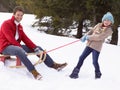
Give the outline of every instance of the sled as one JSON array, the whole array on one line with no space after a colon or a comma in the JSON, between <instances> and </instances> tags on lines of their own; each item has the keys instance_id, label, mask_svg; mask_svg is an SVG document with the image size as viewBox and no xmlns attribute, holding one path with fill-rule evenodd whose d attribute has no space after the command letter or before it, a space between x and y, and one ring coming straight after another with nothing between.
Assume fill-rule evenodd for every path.
<instances>
[{"instance_id":1,"label":"sled","mask_svg":"<svg viewBox=\"0 0 120 90\"><path fill-rule=\"evenodd\" d=\"M45 61L46 57L46 52L44 51L40 53L39 55L39 59L33 64L35 66ZM16 59L14 58L10 58L12 60L16 60L16 64L17 65L11 66L8 67L12 68L24 68L26 66L22 65L21 64L21 60L16 56ZM4 62L6 61L4 60L8 58L8 57L15 56L15 55L8 55L0 54L0 60ZM34 53L27 53L28 57L30 55L38 55L38 54Z\"/></svg>"}]
</instances>

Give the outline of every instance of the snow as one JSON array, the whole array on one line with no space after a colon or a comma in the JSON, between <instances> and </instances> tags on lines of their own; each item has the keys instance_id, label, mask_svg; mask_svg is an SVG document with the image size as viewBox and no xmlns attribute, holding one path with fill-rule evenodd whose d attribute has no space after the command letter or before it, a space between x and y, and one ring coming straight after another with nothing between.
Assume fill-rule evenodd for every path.
<instances>
[{"instance_id":1,"label":"snow","mask_svg":"<svg viewBox=\"0 0 120 90\"><path fill-rule=\"evenodd\" d=\"M68 77L71 73L74 67L77 63L79 57L86 45L86 41L85 43L80 42L76 42L66 46L63 45L65 45L69 43L78 40L74 38L63 37L50 35L44 33L40 33L36 28L32 28L31 25L34 21L35 20L35 16L30 14L25 14L23 19L21 22L24 28L25 33L29 36L29 38L33 40L33 42L40 46L48 51L52 50L53 51L47 53L52 57L54 61L61 63L66 62L68 63L68 66L66 67L61 71L57 71L51 68L49 68L43 63L40 64L35 67L38 71L43 77L42 80L35 80L32 75L26 68L9 68L9 65L11 65L15 64L15 61L11 61L7 60L5 63L5 66L1 69L0 70L0 90L89 90L120 90L120 70L119 72L120 64L119 57L120 47L118 46L108 44L104 43L99 59L99 63L101 68L102 75L102 79L94 79L94 69L92 63L92 56L90 55L87 57L83 65L79 74L79 78L77 79L72 79ZM1 11L0 16L0 25L1 25L3 21L9 18L11 18L12 14L10 13L2 13ZM29 56L30 59L33 64L38 58L35 56ZM61 46L64 46L64 47L54 50L53 49Z\"/></svg>"}]
</instances>

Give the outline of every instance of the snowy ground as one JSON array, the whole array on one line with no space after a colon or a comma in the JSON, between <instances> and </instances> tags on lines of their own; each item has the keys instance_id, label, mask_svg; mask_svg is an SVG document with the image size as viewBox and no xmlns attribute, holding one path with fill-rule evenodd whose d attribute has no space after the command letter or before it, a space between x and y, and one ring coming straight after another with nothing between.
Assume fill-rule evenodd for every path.
<instances>
[{"instance_id":1,"label":"snowy ground","mask_svg":"<svg viewBox=\"0 0 120 90\"><path fill-rule=\"evenodd\" d=\"M5 66L5 67L0 70L0 90L89 90L120 90L120 70L119 72L120 64L120 60L119 62L120 54L119 56L120 50L120 46L117 46L108 44L104 44L100 56L99 61L102 73L103 74L101 79L97 80L94 79L94 69L92 63L92 59L91 55L87 57L83 65L79 74L79 78L74 80L75 79L70 79L68 76L72 71L75 65L77 64L79 56L82 52L86 44L86 43L77 42L72 44L56 50L52 51L48 53L54 60L55 61L60 63L64 62L68 62L68 66L61 71L59 72L53 69L49 68L43 63L39 65L36 66L36 69L40 72L43 77L43 79L39 81L34 79L30 73L28 72L26 68L16 69L17 68L12 69L8 67L11 64L15 64L15 62L13 61L6 61ZM33 22L35 17L32 15L25 14L22 22L21 23L24 27L25 32L34 42L35 43L48 51L58 47L77 40L78 39L64 37L60 37L46 34L38 32L36 29L31 27L31 25ZM0 13L0 25L5 20L9 18L11 18L12 14L10 13ZM34 63L34 61L38 59L36 56L29 56L30 60Z\"/></svg>"}]
</instances>

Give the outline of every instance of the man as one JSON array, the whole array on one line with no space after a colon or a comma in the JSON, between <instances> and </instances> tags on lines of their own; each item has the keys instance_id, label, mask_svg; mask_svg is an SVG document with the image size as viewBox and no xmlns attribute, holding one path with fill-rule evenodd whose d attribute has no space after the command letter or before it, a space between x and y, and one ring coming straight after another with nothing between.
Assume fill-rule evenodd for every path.
<instances>
[{"instance_id":1,"label":"man","mask_svg":"<svg viewBox=\"0 0 120 90\"><path fill-rule=\"evenodd\" d=\"M42 76L37 71L34 66L30 61L27 56L26 53L35 52L36 54L40 54L38 53L43 52L43 49L39 46L35 45L27 36L24 32L21 24L20 23L21 19L22 20L24 13L24 9L22 7L18 6L16 7L15 7L13 11L13 15L11 19L4 21L2 25L1 24L0 37L0 53L10 55L16 55L27 68L33 75L35 79L39 79L38 80L42 78ZM51 57L47 54L46 53L46 58L44 62L47 66L53 68L57 70L60 69L64 68L67 64L68 63L59 64L54 62ZM26 45L21 45L20 43L22 40L25 44Z\"/></svg>"}]
</instances>

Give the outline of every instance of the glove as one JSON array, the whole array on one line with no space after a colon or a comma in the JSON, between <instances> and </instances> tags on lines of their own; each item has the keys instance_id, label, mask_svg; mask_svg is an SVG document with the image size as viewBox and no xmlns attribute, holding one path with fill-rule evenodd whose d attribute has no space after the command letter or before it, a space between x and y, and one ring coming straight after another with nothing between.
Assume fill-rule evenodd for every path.
<instances>
[{"instance_id":1,"label":"glove","mask_svg":"<svg viewBox=\"0 0 120 90\"><path fill-rule=\"evenodd\" d=\"M34 52L38 55L42 52L44 51L40 50L37 46L34 50Z\"/></svg>"},{"instance_id":2,"label":"glove","mask_svg":"<svg viewBox=\"0 0 120 90\"><path fill-rule=\"evenodd\" d=\"M81 39L81 42L84 42L89 39L88 35L84 35Z\"/></svg>"}]
</instances>

